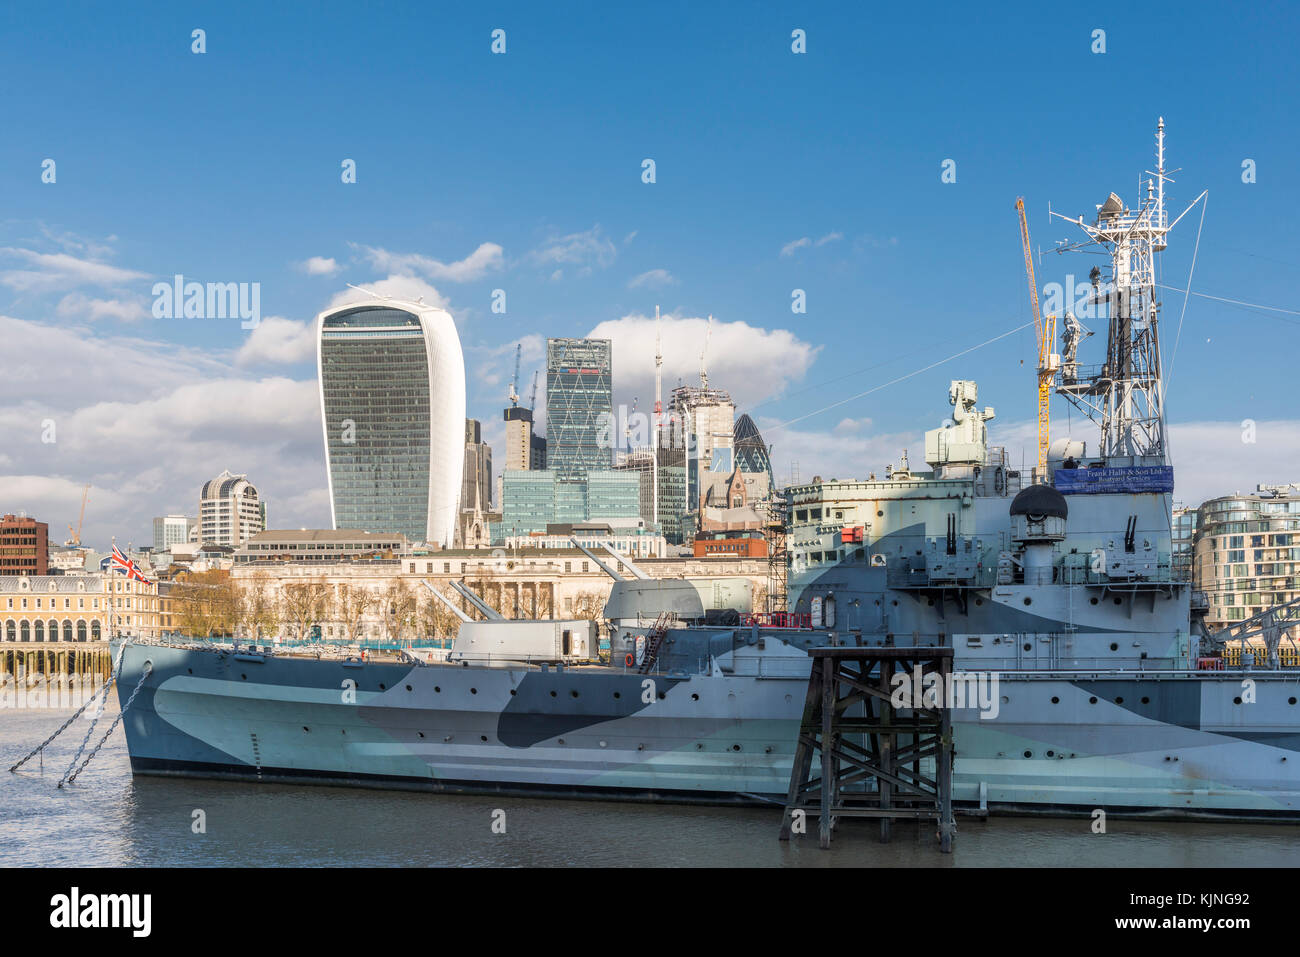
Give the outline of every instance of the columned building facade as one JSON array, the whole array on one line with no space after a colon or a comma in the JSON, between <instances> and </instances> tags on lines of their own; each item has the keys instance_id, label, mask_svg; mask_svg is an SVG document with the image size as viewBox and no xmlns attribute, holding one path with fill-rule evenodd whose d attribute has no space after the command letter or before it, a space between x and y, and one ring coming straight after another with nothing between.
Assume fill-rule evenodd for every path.
<instances>
[{"instance_id":1,"label":"columned building facade","mask_svg":"<svg viewBox=\"0 0 1300 957\"><path fill-rule=\"evenodd\" d=\"M21 643L84 642L103 641L118 633L142 637L157 637L159 633L159 600L157 583L136 581L117 573L102 574L39 576L0 576L0 641Z\"/></svg>"}]
</instances>

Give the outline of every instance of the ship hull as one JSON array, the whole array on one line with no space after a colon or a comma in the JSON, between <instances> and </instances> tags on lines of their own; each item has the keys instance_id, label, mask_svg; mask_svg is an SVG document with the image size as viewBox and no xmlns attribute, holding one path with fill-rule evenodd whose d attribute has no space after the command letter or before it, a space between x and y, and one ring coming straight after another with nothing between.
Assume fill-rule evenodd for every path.
<instances>
[{"instance_id":1,"label":"ship hull","mask_svg":"<svg viewBox=\"0 0 1300 957\"><path fill-rule=\"evenodd\" d=\"M764 665L736 658L705 674L648 676L613 668L538 669L345 663L149 646L128 646L118 693L125 703L148 661L152 669L124 720L133 773L449 792L707 803L779 804L784 802L807 682L807 659L784 658ZM974 708L955 713L954 799L963 806L997 811L1145 813L1165 816L1300 819L1300 736L1292 728L1300 680L1277 673L1253 674L1255 702L1239 705L1243 676L1230 674L1133 675L1082 673L1001 675L997 716L983 719Z\"/></svg>"}]
</instances>

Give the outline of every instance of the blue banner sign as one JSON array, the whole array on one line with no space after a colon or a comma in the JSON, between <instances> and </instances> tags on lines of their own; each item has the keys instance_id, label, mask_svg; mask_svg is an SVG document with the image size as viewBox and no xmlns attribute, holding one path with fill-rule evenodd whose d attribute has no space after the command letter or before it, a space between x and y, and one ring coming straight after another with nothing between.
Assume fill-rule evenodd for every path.
<instances>
[{"instance_id":1,"label":"blue banner sign","mask_svg":"<svg viewBox=\"0 0 1300 957\"><path fill-rule=\"evenodd\" d=\"M1087 494L1116 493L1124 494L1173 492L1173 469L1171 465L1157 466L1089 468L1083 469L1056 469L1053 478L1055 488L1063 494Z\"/></svg>"}]
</instances>

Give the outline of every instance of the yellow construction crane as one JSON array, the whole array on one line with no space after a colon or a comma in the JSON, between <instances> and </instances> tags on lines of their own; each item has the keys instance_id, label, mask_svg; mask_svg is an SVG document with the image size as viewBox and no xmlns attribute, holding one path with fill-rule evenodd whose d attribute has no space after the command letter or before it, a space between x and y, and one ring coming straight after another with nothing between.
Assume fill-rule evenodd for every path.
<instances>
[{"instance_id":1,"label":"yellow construction crane","mask_svg":"<svg viewBox=\"0 0 1300 957\"><path fill-rule=\"evenodd\" d=\"M80 536L82 525L84 521L84 514L88 493L91 486L88 482L84 487L78 523L75 532L71 525L68 526L70 535L69 542L66 544L80 546Z\"/></svg>"},{"instance_id":2,"label":"yellow construction crane","mask_svg":"<svg viewBox=\"0 0 1300 957\"><path fill-rule=\"evenodd\" d=\"M1017 198L1016 205L1019 219L1025 263L1038 348L1038 444L1037 481L1046 481L1046 465L1050 430L1049 399L1060 358L1051 351L1055 339L1055 315L1050 315L1044 320L1040 312L1036 281L1033 266L1032 254L1023 198Z\"/></svg>"}]
</instances>

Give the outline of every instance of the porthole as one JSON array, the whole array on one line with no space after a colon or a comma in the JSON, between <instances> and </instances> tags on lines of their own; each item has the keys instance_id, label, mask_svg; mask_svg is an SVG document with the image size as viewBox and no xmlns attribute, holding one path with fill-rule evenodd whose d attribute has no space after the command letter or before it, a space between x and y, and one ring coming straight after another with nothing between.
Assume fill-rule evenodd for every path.
<instances>
[{"instance_id":1,"label":"porthole","mask_svg":"<svg viewBox=\"0 0 1300 957\"><path fill-rule=\"evenodd\" d=\"M1118 649L1118 644L1113 642L1110 645L1110 650L1113 651L1117 651Z\"/></svg>"},{"instance_id":2,"label":"porthole","mask_svg":"<svg viewBox=\"0 0 1300 957\"><path fill-rule=\"evenodd\" d=\"M1058 696L1053 696L1051 699L1051 703L1055 704L1059 704L1060 700Z\"/></svg>"},{"instance_id":3,"label":"porthole","mask_svg":"<svg viewBox=\"0 0 1300 957\"><path fill-rule=\"evenodd\" d=\"M550 696L554 698L557 697L557 691L553 690L550 691Z\"/></svg>"},{"instance_id":4,"label":"porthole","mask_svg":"<svg viewBox=\"0 0 1300 957\"><path fill-rule=\"evenodd\" d=\"M477 689L472 687L471 688L470 690L471 694L476 695L477 693Z\"/></svg>"},{"instance_id":5,"label":"porthole","mask_svg":"<svg viewBox=\"0 0 1300 957\"><path fill-rule=\"evenodd\" d=\"M1141 703L1145 705L1150 703L1150 698L1146 696L1142 696Z\"/></svg>"},{"instance_id":6,"label":"porthole","mask_svg":"<svg viewBox=\"0 0 1300 957\"><path fill-rule=\"evenodd\" d=\"M1023 600L1023 604L1026 606L1030 606L1032 603L1032 597L1025 597Z\"/></svg>"},{"instance_id":7,"label":"porthole","mask_svg":"<svg viewBox=\"0 0 1300 957\"><path fill-rule=\"evenodd\" d=\"M488 739L486 735L481 735L480 738L482 742L487 742Z\"/></svg>"},{"instance_id":8,"label":"porthole","mask_svg":"<svg viewBox=\"0 0 1300 957\"><path fill-rule=\"evenodd\" d=\"M409 692L413 691L412 686L413 685L408 684L406 686L405 684L405 689Z\"/></svg>"},{"instance_id":9,"label":"porthole","mask_svg":"<svg viewBox=\"0 0 1300 957\"><path fill-rule=\"evenodd\" d=\"M573 690L570 692L572 698L576 699L579 697L579 693L577 690Z\"/></svg>"},{"instance_id":10,"label":"porthole","mask_svg":"<svg viewBox=\"0 0 1300 957\"><path fill-rule=\"evenodd\" d=\"M435 693L440 693L441 690L439 686L435 686L434 691L435 689Z\"/></svg>"},{"instance_id":11,"label":"porthole","mask_svg":"<svg viewBox=\"0 0 1300 957\"><path fill-rule=\"evenodd\" d=\"M1112 602L1116 605L1118 605L1122 604L1122 599L1119 597L1114 597Z\"/></svg>"},{"instance_id":12,"label":"porthole","mask_svg":"<svg viewBox=\"0 0 1300 957\"><path fill-rule=\"evenodd\" d=\"M659 692L657 696L659 700L664 700L666 697L666 693L664 692Z\"/></svg>"},{"instance_id":13,"label":"porthole","mask_svg":"<svg viewBox=\"0 0 1300 957\"><path fill-rule=\"evenodd\" d=\"M303 729L304 733L309 733L309 727L307 726L303 726Z\"/></svg>"},{"instance_id":14,"label":"porthole","mask_svg":"<svg viewBox=\"0 0 1300 957\"><path fill-rule=\"evenodd\" d=\"M241 673L241 680L247 680L247 678L246 674Z\"/></svg>"},{"instance_id":15,"label":"porthole","mask_svg":"<svg viewBox=\"0 0 1300 957\"><path fill-rule=\"evenodd\" d=\"M1049 750L1045 753L1049 757L1053 757L1055 756L1055 752L1053 750Z\"/></svg>"},{"instance_id":16,"label":"porthole","mask_svg":"<svg viewBox=\"0 0 1300 957\"><path fill-rule=\"evenodd\" d=\"M422 732L417 732L418 736L422 739L425 738L425 734Z\"/></svg>"},{"instance_id":17,"label":"porthole","mask_svg":"<svg viewBox=\"0 0 1300 957\"><path fill-rule=\"evenodd\" d=\"M1094 597L1090 598L1090 604L1094 606L1098 604L1099 602L1098 598Z\"/></svg>"},{"instance_id":18,"label":"porthole","mask_svg":"<svg viewBox=\"0 0 1300 957\"><path fill-rule=\"evenodd\" d=\"M386 690L386 686L384 683L380 683L378 687L381 691Z\"/></svg>"},{"instance_id":19,"label":"porthole","mask_svg":"<svg viewBox=\"0 0 1300 957\"><path fill-rule=\"evenodd\" d=\"M1289 705L1295 706L1297 702L1297 697L1290 697L1288 701Z\"/></svg>"},{"instance_id":20,"label":"porthole","mask_svg":"<svg viewBox=\"0 0 1300 957\"><path fill-rule=\"evenodd\" d=\"M1024 753L1024 757L1027 758L1031 758L1032 756L1032 751L1028 750L1027 749Z\"/></svg>"},{"instance_id":21,"label":"porthole","mask_svg":"<svg viewBox=\"0 0 1300 957\"><path fill-rule=\"evenodd\" d=\"M697 743L696 748L697 746L697 751L701 751L705 748L703 743Z\"/></svg>"},{"instance_id":22,"label":"porthole","mask_svg":"<svg viewBox=\"0 0 1300 957\"><path fill-rule=\"evenodd\" d=\"M516 696L517 694L517 689L511 689L510 691L510 695L512 696Z\"/></svg>"},{"instance_id":23,"label":"porthole","mask_svg":"<svg viewBox=\"0 0 1300 957\"><path fill-rule=\"evenodd\" d=\"M1089 698L1089 703L1094 705L1096 704L1098 699L1094 696L1093 696Z\"/></svg>"},{"instance_id":24,"label":"porthole","mask_svg":"<svg viewBox=\"0 0 1300 957\"><path fill-rule=\"evenodd\" d=\"M187 670L188 674L192 675L193 674L193 670L192 668L188 668Z\"/></svg>"},{"instance_id":25,"label":"porthole","mask_svg":"<svg viewBox=\"0 0 1300 957\"><path fill-rule=\"evenodd\" d=\"M698 701L699 697L698 693L692 693L691 697L693 701Z\"/></svg>"},{"instance_id":26,"label":"porthole","mask_svg":"<svg viewBox=\"0 0 1300 957\"><path fill-rule=\"evenodd\" d=\"M616 691L614 692L613 693L613 698L617 700L621 698L621 693L617 691Z\"/></svg>"},{"instance_id":27,"label":"porthole","mask_svg":"<svg viewBox=\"0 0 1300 957\"><path fill-rule=\"evenodd\" d=\"M981 598L976 598L975 603L976 606L982 606L983 602Z\"/></svg>"},{"instance_id":28,"label":"porthole","mask_svg":"<svg viewBox=\"0 0 1300 957\"><path fill-rule=\"evenodd\" d=\"M1242 699L1238 696L1239 697L1234 697L1233 702L1235 705L1239 705L1242 703Z\"/></svg>"},{"instance_id":29,"label":"porthole","mask_svg":"<svg viewBox=\"0 0 1300 957\"><path fill-rule=\"evenodd\" d=\"M739 752L741 749L741 745L737 744L733 744L732 749L733 752Z\"/></svg>"},{"instance_id":30,"label":"porthole","mask_svg":"<svg viewBox=\"0 0 1300 957\"><path fill-rule=\"evenodd\" d=\"M1117 696L1115 699L1115 703L1118 705L1122 705L1124 700L1123 697Z\"/></svg>"},{"instance_id":31,"label":"porthole","mask_svg":"<svg viewBox=\"0 0 1300 957\"><path fill-rule=\"evenodd\" d=\"M1028 652L1032 650L1032 644L1027 642L1023 646L1023 651Z\"/></svg>"}]
</instances>

